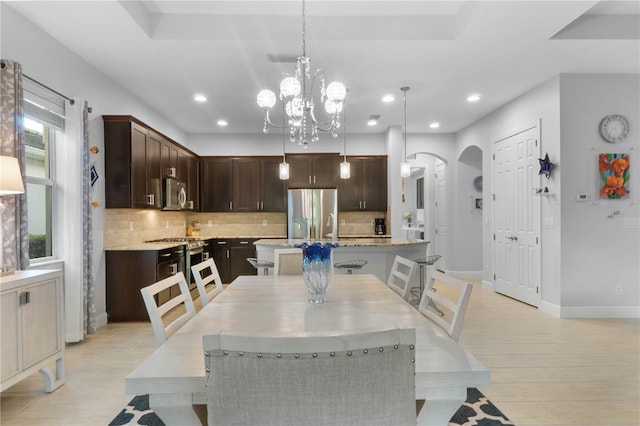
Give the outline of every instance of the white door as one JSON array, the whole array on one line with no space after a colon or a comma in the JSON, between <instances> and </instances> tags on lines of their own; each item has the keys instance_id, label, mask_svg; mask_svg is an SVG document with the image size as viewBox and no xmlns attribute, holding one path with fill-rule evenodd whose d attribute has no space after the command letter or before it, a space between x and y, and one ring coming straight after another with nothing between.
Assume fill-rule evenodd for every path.
<instances>
[{"instance_id":1,"label":"white door","mask_svg":"<svg viewBox=\"0 0 640 426\"><path fill-rule=\"evenodd\" d=\"M540 301L540 197L534 189L540 187L539 164L539 131L537 126L528 129L496 142L494 146L494 237L495 281L496 291L531 305L538 306Z\"/></svg>"},{"instance_id":2,"label":"white door","mask_svg":"<svg viewBox=\"0 0 640 426\"><path fill-rule=\"evenodd\" d=\"M442 256L438 264L438 268L446 269L447 260L446 253L446 240L447 236L446 213L446 163L438 160L435 165L435 195L434 199L435 207L435 213L434 217L435 221L435 240L434 249L430 253L437 254Z\"/></svg>"}]
</instances>

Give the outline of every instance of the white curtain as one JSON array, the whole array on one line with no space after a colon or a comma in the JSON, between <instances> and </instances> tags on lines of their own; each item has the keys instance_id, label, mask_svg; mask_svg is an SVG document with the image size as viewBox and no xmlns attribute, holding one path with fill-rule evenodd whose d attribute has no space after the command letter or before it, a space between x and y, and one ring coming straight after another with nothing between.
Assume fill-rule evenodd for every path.
<instances>
[{"instance_id":1,"label":"white curtain","mask_svg":"<svg viewBox=\"0 0 640 426\"><path fill-rule=\"evenodd\" d=\"M94 272L92 268L92 237L90 195L91 184L89 167L88 108L86 101L79 99L65 102L65 136L63 142L56 149L57 181L59 192L57 198L60 204L57 210L61 232L57 235L61 242L62 255L64 259L65 291L66 342L77 342L83 340L85 335L95 332L94 279Z\"/></svg>"}]
</instances>

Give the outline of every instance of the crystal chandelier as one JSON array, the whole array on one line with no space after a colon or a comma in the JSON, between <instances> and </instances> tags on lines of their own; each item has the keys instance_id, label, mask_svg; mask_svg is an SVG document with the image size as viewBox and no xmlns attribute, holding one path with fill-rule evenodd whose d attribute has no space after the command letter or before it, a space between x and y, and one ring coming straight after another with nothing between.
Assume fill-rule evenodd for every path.
<instances>
[{"instance_id":1,"label":"crystal chandelier","mask_svg":"<svg viewBox=\"0 0 640 426\"><path fill-rule=\"evenodd\" d=\"M289 129L289 137L291 142L296 142L304 148L308 147L309 139L312 143L319 139L318 132L330 132L335 139L340 125L340 114L343 108L346 91L344 84L340 82L332 82L325 86L324 74L321 68L311 75L311 67L310 58L306 56L306 22L305 1L302 0L302 55L297 58L295 73L293 76L286 74L280 83L279 100L284 103L287 120L284 127ZM276 96L274 92L268 89L262 89L257 96L257 103L265 112L263 132L267 133L269 127L282 128L270 120L269 113L276 103ZM319 86L320 95L319 99L328 115L327 119L323 121L317 117L315 112L314 91Z\"/></svg>"}]
</instances>

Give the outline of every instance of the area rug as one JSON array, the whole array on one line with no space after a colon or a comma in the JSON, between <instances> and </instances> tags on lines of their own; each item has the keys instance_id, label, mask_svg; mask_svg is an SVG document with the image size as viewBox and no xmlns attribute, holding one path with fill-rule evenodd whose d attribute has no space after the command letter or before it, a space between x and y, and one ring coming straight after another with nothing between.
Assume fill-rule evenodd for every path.
<instances>
[{"instance_id":1,"label":"area rug","mask_svg":"<svg viewBox=\"0 0 640 426\"><path fill-rule=\"evenodd\" d=\"M475 388L467 388L467 399L450 420L449 426L490 426L515 425L479 391ZM134 425L159 426L166 426L162 421L149 407L148 395L141 395L135 397L109 424L109 426Z\"/></svg>"}]
</instances>

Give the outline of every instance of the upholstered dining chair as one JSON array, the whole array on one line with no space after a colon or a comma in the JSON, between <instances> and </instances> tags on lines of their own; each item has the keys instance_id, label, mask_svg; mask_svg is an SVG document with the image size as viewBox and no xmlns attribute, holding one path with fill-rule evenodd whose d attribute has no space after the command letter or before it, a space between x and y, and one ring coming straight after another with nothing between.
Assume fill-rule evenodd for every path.
<instances>
[{"instance_id":1,"label":"upholstered dining chair","mask_svg":"<svg viewBox=\"0 0 640 426\"><path fill-rule=\"evenodd\" d=\"M298 248L289 248L285 249L274 249L274 275L302 275L302 250Z\"/></svg>"},{"instance_id":2,"label":"upholstered dining chair","mask_svg":"<svg viewBox=\"0 0 640 426\"><path fill-rule=\"evenodd\" d=\"M201 302L203 307L218 294L223 290L223 284L218 269L212 257L208 259L190 267L195 280Z\"/></svg>"},{"instance_id":3,"label":"upholstered dining chair","mask_svg":"<svg viewBox=\"0 0 640 426\"><path fill-rule=\"evenodd\" d=\"M412 284L415 279L418 267L417 263L413 261L400 256L396 256L388 277L387 285L399 294L404 299L408 301L411 292Z\"/></svg>"},{"instance_id":4,"label":"upholstered dining chair","mask_svg":"<svg viewBox=\"0 0 640 426\"><path fill-rule=\"evenodd\" d=\"M473 287L470 283L462 281L450 275L444 273L438 270L433 270L429 281L422 295L418 309L421 313L446 331L449 336L457 342L460 335L471 293ZM437 282L438 286L436 293L432 290Z\"/></svg>"},{"instance_id":5,"label":"upholstered dining chair","mask_svg":"<svg viewBox=\"0 0 640 426\"><path fill-rule=\"evenodd\" d=\"M203 337L206 373L208 425L294 425L298 426L374 424L379 425L416 425L415 380L415 329L394 328L386 330L314 336L274 336L221 333Z\"/></svg>"},{"instance_id":6,"label":"upholstered dining chair","mask_svg":"<svg viewBox=\"0 0 640 426\"><path fill-rule=\"evenodd\" d=\"M156 340L157 346L161 345L185 323L195 315L195 307L184 276L183 272L178 273L141 289L142 296L150 319ZM180 290L180 294L164 303L158 306L155 296L164 290L169 289L174 285L178 285ZM167 313L182 304L184 305L185 312L181 313L178 317L165 326L163 319Z\"/></svg>"}]
</instances>

